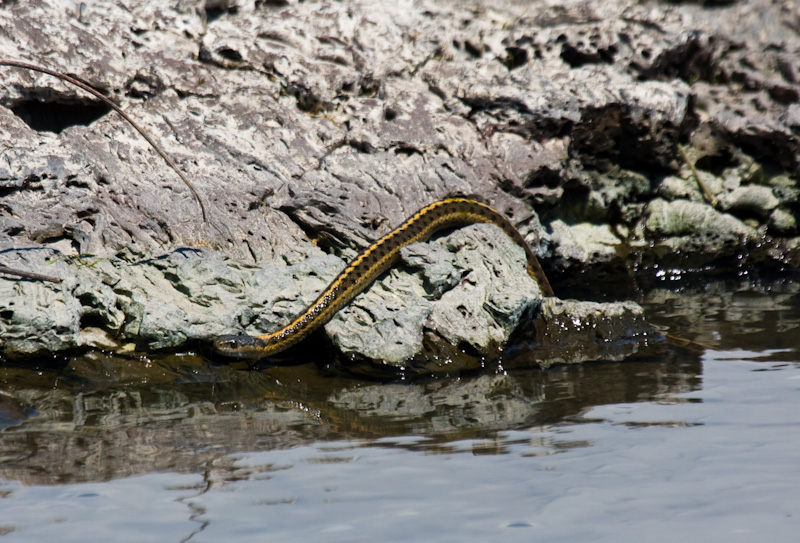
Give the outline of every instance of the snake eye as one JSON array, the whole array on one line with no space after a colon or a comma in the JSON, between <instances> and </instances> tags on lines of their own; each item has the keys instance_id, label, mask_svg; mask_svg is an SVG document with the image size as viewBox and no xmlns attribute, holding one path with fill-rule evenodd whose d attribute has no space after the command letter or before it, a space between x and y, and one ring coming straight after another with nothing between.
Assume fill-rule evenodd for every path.
<instances>
[{"instance_id":1,"label":"snake eye","mask_svg":"<svg viewBox=\"0 0 800 543\"><path fill-rule=\"evenodd\" d=\"M217 352L227 357L240 358L257 359L263 357L264 342L260 339L255 337L242 335L219 336L214 342L214 347Z\"/></svg>"},{"instance_id":2,"label":"snake eye","mask_svg":"<svg viewBox=\"0 0 800 543\"><path fill-rule=\"evenodd\" d=\"M219 352L224 354L228 354L234 352L242 348L242 343L238 336L221 336L214 341L214 348Z\"/></svg>"}]
</instances>

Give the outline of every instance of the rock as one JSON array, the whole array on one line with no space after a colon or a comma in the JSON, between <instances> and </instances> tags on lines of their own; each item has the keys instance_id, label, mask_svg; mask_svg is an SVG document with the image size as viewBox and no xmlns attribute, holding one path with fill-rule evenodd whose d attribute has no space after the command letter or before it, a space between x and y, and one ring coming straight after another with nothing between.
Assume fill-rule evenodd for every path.
<instances>
[{"instance_id":1,"label":"rock","mask_svg":"<svg viewBox=\"0 0 800 543\"><path fill-rule=\"evenodd\" d=\"M797 185L797 182L784 175L780 175L770 178L768 183L771 188L774 195L779 201L781 205L794 205L800 198L800 189Z\"/></svg>"},{"instance_id":2,"label":"rock","mask_svg":"<svg viewBox=\"0 0 800 543\"><path fill-rule=\"evenodd\" d=\"M379 281L331 320L325 329L343 353L379 361L389 366L407 367L413 359L425 359L428 370L446 370L452 362L447 360L447 354L452 357L457 348L467 348L484 356L498 352L521 322L535 313L542 299L538 285L527 273L524 252L499 229L491 225L474 225L457 231L447 237L425 244L415 244L403 250L403 263L417 272L409 274L404 270L393 270L386 279ZM444 354L437 352L435 357L423 352L423 336L435 336L438 344L451 346L452 352ZM435 360L441 360L441 367L437 367Z\"/></svg>"},{"instance_id":3,"label":"rock","mask_svg":"<svg viewBox=\"0 0 800 543\"><path fill-rule=\"evenodd\" d=\"M0 279L0 334L4 354L9 357L23 357L74 348L79 345L78 336L80 328L80 303L73 297L65 295L64 284L14 279L3 275ZM31 248L18 251L0 251L0 263L11 268L36 272L51 276L62 276L72 270L65 261L58 261L54 252L46 249Z\"/></svg>"},{"instance_id":4,"label":"rock","mask_svg":"<svg viewBox=\"0 0 800 543\"><path fill-rule=\"evenodd\" d=\"M778 235L785 236L792 235L797 233L797 219L793 214L783 209L780 208L773 211L769 218L768 225L770 231Z\"/></svg>"},{"instance_id":5,"label":"rock","mask_svg":"<svg viewBox=\"0 0 800 543\"><path fill-rule=\"evenodd\" d=\"M261 268L255 266L243 267L225 260L219 253L206 249L185 248L159 257L130 264L118 261L75 258L70 266L63 259L57 261L62 279L60 284L0 280L1 335L6 339L6 356L36 355L79 347L109 348L111 342L132 341L145 350L180 347L189 340L210 340L220 334L238 332L262 334L280 327L301 311L344 265L338 258L322 254L310 245L305 247L307 258L290 265L283 261L270 263ZM8 266L38 269L32 256L20 251L0 255ZM8 255L25 255L26 259L11 260ZM28 332L34 325L35 335ZM18 305L20 298L28 302Z\"/></svg>"},{"instance_id":6,"label":"rock","mask_svg":"<svg viewBox=\"0 0 800 543\"><path fill-rule=\"evenodd\" d=\"M689 200L699 203L711 203L706 201L701 188L691 173L688 177L671 176L667 176L660 181L658 188L658 195L665 200L669 201L678 200ZM719 198L722 191L722 184L721 179L707 172L698 172L703 182L710 191L714 197Z\"/></svg>"},{"instance_id":7,"label":"rock","mask_svg":"<svg viewBox=\"0 0 800 543\"><path fill-rule=\"evenodd\" d=\"M603 225L584 223L573 225L568 225L562 221L556 220L550 224L553 231L551 236L553 241L557 246L557 256L566 260L580 263L581 266L590 267L593 263L608 262L618 258L617 248L622 242L611 230L608 225Z\"/></svg>"},{"instance_id":8,"label":"rock","mask_svg":"<svg viewBox=\"0 0 800 543\"><path fill-rule=\"evenodd\" d=\"M662 278L668 269L669 277L680 277L683 270L697 270L712 266L723 267L725 258L736 248L741 252L744 245L751 241L757 244L759 239L763 238L763 229L757 229L726 213L721 213L709 205L683 200L669 202L659 199L650 202L647 207L644 222L648 237L659 239L653 245L654 253L644 255L643 266L654 271L656 278Z\"/></svg>"},{"instance_id":9,"label":"rock","mask_svg":"<svg viewBox=\"0 0 800 543\"><path fill-rule=\"evenodd\" d=\"M196 339L210 340L224 333L266 334L282 327L308 306L344 266L343 261L310 248L306 259L290 264L280 261L259 266L240 267L208 249L187 249L128 265L113 267L109 259L72 268L64 266L65 276L59 287L46 283L25 282L28 298L42 301L19 308L12 303L0 323L0 334L7 339L7 356L33 355L81 346L107 349L128 340L147 350L174 348ZM341 351L400 366L404 360L422 356L422 333L434 333L446 344L465 345L485 354L503 344L526 315L533 314L542 297L534 280L526 272L524 252L495 226L475 224L429 244L408 247L403 253L406 267L419 270L414 274L395 269L335 317L326 328ZM15 327L15 322L33 318L31 314L38 315L37 335L31 339ZM1 281L0 286L15 287L12 281Z\"/></svg>"},{"instance_id":10,"label":"rock","mask_svg":"<svg viewBox=\"0 0 800 543\"><path fill-rule=\"evenodd\" d=\"M754 215L763 221L770 216L771 212L778 206L779 202L769 187L757 185L748 185L739 187L727 194L721 201L722 209L730 212L736 216L745 217Z\"/></svg>"},{"instance_id":11,"label":"rock","mask_svg":"<svg viewBox=\"0 0 800 543\"><path fill-rule=\"evenodd\" d=\"M646 212L645 224L648 231L653 235L661 236L712 235L718 238L728 239L739 238L749 235L755 236L756 232L731 215L718 212L708 205L682 200L667 202L661 199L655 199L648 204Z\"/></svg>"},{"instance_id":12,"label":"rock","mask_svg":"<svg viewBox=\"0 0 800 543\"><path fill-rule=\"evenodd\" d=\"M605 303L587 302L549 298L542 303L541 317L535 321L538 343L529 355L543 367L553 365L600 359L619 360L637 351L639 343L648 340L658 340L661 336L645 321L643 308L634 302Z\"/></svg>"},{"instance_id":13,"label":"rock","mask_svg":"<svg viewBox=\"0 0 800 543\"><path fill-rule=\"evenodd\" d=\"M233 3L146 1L73 10L54 0L6 3L0 9L0 58L23 58L77 75L117 102L153 135L191 180L210 216L204 221L194 195L137 134L93 99L42 74L3 67L0 91L0 264L58 271L60 287L0 277L0 350L10 356L109 344L110 339L150 349L203 343L222 330L260 332L284 324L345 261L425 204L454 194L479 197L510 217L535 244L548 272L567 278L586 264L616 274L622 261L598 246L559 245L547 235L549 225L590 223L607 232L632 233L652 261L666 248L730 258L740 253L742 236L780 245L764 238L766 220L773 235L791 234L800 158L795 106L800 92L794 61L800 52L795 13L767 0L708 8L704 3L637 5L621 0L593 4L556 1L533 11L517 2L458 4L420 0L401 9L373 0L336 4L237 1ZM734 194L730 213L759 222L756 229L702 204L690 187L659 186L659 180L685 173L676 145L686 141L700 175L723 179L723 190ZM264 296L263 284L273 280L286 286L286 296ZM756 185L771 188L777 207L763 190L741 199L736 190ZM562 257L578 250L586 260Z\"/></svg>"}]
</instances>

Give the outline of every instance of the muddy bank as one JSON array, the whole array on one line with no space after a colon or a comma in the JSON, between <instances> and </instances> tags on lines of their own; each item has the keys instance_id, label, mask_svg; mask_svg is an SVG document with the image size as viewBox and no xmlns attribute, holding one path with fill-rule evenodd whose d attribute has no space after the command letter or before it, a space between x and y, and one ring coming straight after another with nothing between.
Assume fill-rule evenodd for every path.
<instances>
[{"instance_id":1,"label":"muddy bank","mask_svg":"<svg viewBox=\"0 0 800 543\"><path fill-rule=\"evenodd\" d=\"M111 97L152 133L196 186L210 215L206 223L192 194L144 141L94 100L43 75L3 68L0 95L0 265L61 277L60 285L0 276L0 349L9 358L84 347L129 350L202 346L219 333L266 333L286 323L360 250L427 203L452 195L475 196L508 215L529 239L562 298L569 298L572 284L602 286L606 279L654 277L666 280L692 270L797 268L798 127L800 123L800 11L790 2L731 2L720 5L612 2L547 4L425 2L383 3L146 2L71 10L45 0L0 6L0 56L31 61L76 74ZM468 272L455 264L443 277L471 274L473 289L447 278L439 289L420 289L431 269L407 256L405 263L325 328L334 345L355 356L392 361L417 356L425 343L451 345L487 356L538 313L541 301L536 285L522 278L505 292L515 300L493 299L480 269L520 270L519 254L492 228L455 233L416 252L436 254L478 253ZM448 327L438 315L457 315L462 304L484 333L480 338L463 326ZM384 301L400 292L413 296L394 309ZM637 319L625 314L620 330ZM375 332L365 345L363 328Z\"/></svg>"}]
</instances>

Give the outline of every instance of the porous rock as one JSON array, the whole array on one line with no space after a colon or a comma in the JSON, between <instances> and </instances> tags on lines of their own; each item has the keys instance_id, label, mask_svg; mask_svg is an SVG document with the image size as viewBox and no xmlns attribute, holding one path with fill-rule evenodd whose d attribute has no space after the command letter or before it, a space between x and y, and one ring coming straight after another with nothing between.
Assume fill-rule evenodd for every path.
<instances>
[{"instance_id":1,"label":"porous rock","mask_svg":"<svg viewBox=\"0 0 800 543\"><path fill-rule=\"evenodd\" d=\"M622 242L610 229L609 225L603 224L580 223L573 225L569 225L560 220L551 221L552 237L553 241L559 245L558 256L576 262L580 262L588 268L589 263L602 262L607 262L618 257L616 249Z\"/></svg>"},{"instance_id":2,"label":"porous rock","mask_svg":"<svg viewBox=\"0 0 800 543\"><path fill-rule=\"evenodd\" d=\"M697 252L709 262L739 253L741 237L763 241L768 225L773 236L794 235L800 147L796 129L800 43L796 11L766 0L709 7L705 3L553 2L534 9L519 3L405 1L398 5L366 0L348 3L167 0L69 7L57 0L0 4L0 56L39 63L79 76L123 106L156 139L193 182L209 214L206 222L192 193L135 132L96 101L46 75L6 67L0 70L0 264L62 277L60 285L0 276L0 347L8 356L117 342L151 348L204 342L220 331L263 332L285 323L351 257L425 204L450 195L468 195L487 201L521 227L551 275L567 279L584 266L620 268L608 250L586 252L586 260L567 257L576 247L549 235L548 225L590 223L611 232L632 232L639 247L653 246L652 261L659 261L664 246ZM715 208L693 191L660 186L663 179L692 176L676 148L680 142L700 176L722 180L718 196L734 217ZM799 260L795 243L777 238L773 249L750 254L791 267ZM287 295L262 295L266 278L282 284ZM750 186L770 187L778 205L764 191ZM739 189L759 197L739 200Z\"/></svg>"},{"instance_id":3,"label":"porous rock","mask_svg":"<svg viewBox=\"0 0 800 543\"><path fill-rule=\"evenodd\" d=\"M542 299L541 291L533 278L527 274L524 251L512 241L499 229L490 225L475 225L460 230L446 237L427 244L415 244L403 250L403 263L416 273L409 274L406 269L394 271L338 314L325 328L344 354L355 353L394 366L403 366L422 355L423 335L434 334L452 346L467 345L485 354L502 346L520 323L534 316Z\"/></svg>"},{"instance_id":4,"label":"porous rock","mask_svg":"<svg viewBox=\"0 0 800 543\"><path fill-rule=\"evenodd\" d=\"M769 187L757 185L747 185L735 189L726 195L722 203L724 209L734 214L739 214L747 216L755 215L762 220L767 219L773 210L778 206L779 202Z\"/></svg>"},{"instance_id":5,"label":"porous rock","mask_svg":"<svg viewBox=\"0 0 800 543\"><path fill-rule=\"evenodd\" d=\"M561 364L600 359L611 360L619 360L637 351L640 343L649 340L659 340L660 336L645 320L643 309L635 302L600 303L548 298L543 302L541 318L534 321L536 328L539 345L531 354L541 366L547 367L553 364Z\"/></svg>"},{"instance_id":6,"label":"porous rock","mask_svg":"<svg viewBox=\"0 0 800 543\"><path fill-rule=\"evenodd\" d=\"M651 233L662 236L675 236L712 234L726 239L739 238L748 235L755 235L754 231L739 220L729 214L721 213L708 206L694 202L683 200L677 200L669 202L659 199L654 199L647 207L646 227Z\"/></svg>"}]
</instances>

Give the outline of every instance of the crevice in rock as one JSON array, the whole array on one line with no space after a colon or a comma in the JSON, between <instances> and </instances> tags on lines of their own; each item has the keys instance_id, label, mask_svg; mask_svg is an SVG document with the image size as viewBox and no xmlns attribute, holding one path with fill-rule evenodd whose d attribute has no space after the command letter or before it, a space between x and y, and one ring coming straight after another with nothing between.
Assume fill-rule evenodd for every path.
<instances>
[{"instance_id":1,"label":"crevice in rock","mask_svg":"<svg viewBox=\"0 0 800 543\"><path fill-rule=\"evenodd\" d=\"M72 126L88 126L101 118L111 111L111 108L98 101L90 100L84 100L66 99L57 96L45 101L37 99L27 99L19 101L10 106L11 111L31 128L39 132L50 132L58 134Z\"/></svg>"},{"instance_id":2,"label":"crevice in rock","mask_svg":"<svg viewBox=\"0 0 800 543\"><path fill-rule=\"evenodd\" d=\"M79 322L79 328L83 330L87 328L95 328L108 331L107 328L107 324L101 316L95 312L88 312L81 314Z\"/></svg>"},{"instance_id":3,"label":"crevice in rock","mask_svg":"<svg viewBox=\"0 0 800 543\"><path fill-rule=\"evenodd\" d=\"M0 197L4 197L16 192L35 190L39 191L43 189L41 182L46 176L41 177L35 174L31 174L24 178L21 183L12 185L0 186Z\"/></svg>"},{"instance_id":4,"label":"crevice in rock","mask_svg":"<svg viewBox=\"0 0 800 543\"><path fill-rule=\"evenodd\" d=\"M205 17L207 23L212 23L220 18L227 13L234 15L238 13L239 9L236 4L230 5L226 2L206 2L206 5L203 10Z\"/></svg>"},{"instance_id":5,"label":"crevice in rock","mask_svg":"<svg viewBox=\"0 0 800 543\"><path fill-rule=\"evenodd\" d=\"M273 7L284 7L289 5L288 0L255 0L255 7L258 8L262 6Z\"/></svg>"},{"instance_id":6,"label":"crevice in rock","mask_svg":"<svg viewBox=\"0 0 800 543\"><path fill-rule=\"evenodd\" d=\"M217 50L217 54L218 54L225 59L234 62L240 62L243 60L243 56L239 52L232 48L228 47L222 47Z\"/></svg>"},{"instance_id":7,"label":"crevice in rock","mask_svg":"<svg viewBox=\"0 0 800 543\"><path fill-rule=\"evenodd\" d=\"M8 228L3 232L6 234L10 237L13 237L18 235L24 232L25 228L21 226L13 226Z\"/></svg>"},{"instance_id":8,"label":"crevice in rock","mask_svg":"<svg viewBox=\"0 0 800 543\"><path fill-rule=\"evenodd\" d=\"M707 155L700 158L694 164L697 169L709 172L718 177L722 175L725 169L738 166L738 162L734 160L732 154L726 150L722 150L720 153L712 155Z\"/></svg>"},{"instance_id":9,"label":"crevice in rock","mask_svg":"<svg viewBox=\"0 0 800 543\"><path fill-rule=\"evenodd\" d=\"M159 78L152 76L146 76L138 74L127 82L125 95L132 98L147 100L157 96L165 87L164 83Z\"/></svg>"},{"instance_id":10,"label":"crevice in rock","mask_svg":"<svg viewBox=\"0 0 800 543\"><path fill-rule=\"evenodd\" d=\"M399 145L395 147L394 152L395 155L402 155L409 156L417 154L417 155L424 156L424 152L417 148L412 145Z\"/></svg>"},{"instance_id":11,"label":"crevice in rock","mask_svg":"<svg viewBox=\"0 0 800 543\"><path fill-rule=\"evenodd\" d=\"M569 43L562 44L561 59L571 67L576 68L588 64L613 64L614 58L617 51L613 45L606 48L598 48L592 51L586 51Z\"/></svg>"}]
</instances>

